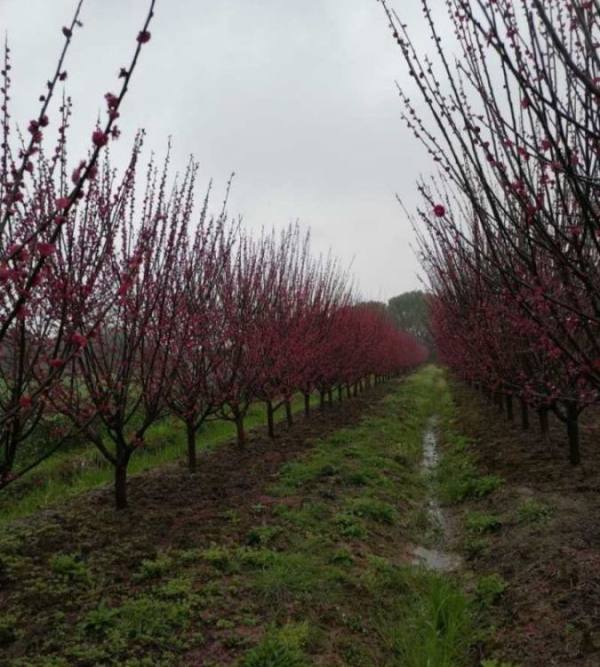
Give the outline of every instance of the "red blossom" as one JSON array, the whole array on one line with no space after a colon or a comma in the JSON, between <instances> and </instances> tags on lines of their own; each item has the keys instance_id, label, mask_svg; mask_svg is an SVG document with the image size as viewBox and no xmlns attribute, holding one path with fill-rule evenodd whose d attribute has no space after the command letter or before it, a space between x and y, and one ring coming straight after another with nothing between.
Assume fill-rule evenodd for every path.
<instances>
[{"instance_id":1,"label":"red blossom","mask_svg":"<svg viewBox=\"0 0 600 667\"><path fill-rule=\"evenodd\" d=\"M48 257L52 255L56 250L55 244L51 243L38 243L37 247L39 254L43 257Z\"/></svg>"},{"instance_id":2,"label":"red blossom","mask_svg":"<svg viewBox=\"0 0 600 667\"><path fill-rule=\"evenodd\" d=\"M92 137L93 144L97 147L101 148L107 144L109 139L108 135L100 129L98 129L93 132Z\"/></svg>"},{"instance_id":3,"label":"red blossom","mask_svg":"<svg viewBox=\"0 0 600 667\"><path fill-rule=\"evenodd\" d=\"M138 43L143 44L144 44L150 41L151 37L151 33L149 31L145 30L139 32L137 38Z\"/></svg>"},{"instance_id":4,"label":"red blossom","mask_svg":"<svg viewBox=\"0 0 600 667\"><path fill-rule=\"evenodd\" d=\"M107 103L108 108L110 109L114 109L118 106L119 102L119 100L117 96L110 92L109 92L105 94L105 99Z\"/></svg>"},{"instance_id":5,"label":"red blossom","mask_svg":"<svg viewBox=\"0 0 600 667\"><path fill-rule=\"evenodd\" d=\"M85 348L87 346L88 340L85 336L77 332L71 336L71 341L75 344L81 348Z\"/></svg>"},{"instance_id":6,"label":"red blossom","mask_svg":"<svg viewBox=\"0 0 600 667\"><path fill-rule=\"evenodd\" d=\"M436 217L441 218L445 216L446 211L445 207L441 204L436 204L433 209L433 212Z\"/></svg>"}]
</instances>

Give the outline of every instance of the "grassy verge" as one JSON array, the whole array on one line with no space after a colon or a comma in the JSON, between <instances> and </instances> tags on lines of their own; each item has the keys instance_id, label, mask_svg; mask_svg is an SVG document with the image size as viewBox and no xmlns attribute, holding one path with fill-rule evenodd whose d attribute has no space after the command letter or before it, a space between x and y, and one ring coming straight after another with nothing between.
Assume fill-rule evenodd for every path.
<instances>
[{"instance_id":1,"label":"grassy verge","mask_svg":"<svg viewBox=\"0 0 600 667\"><path fill-rule=\"evenodd\" d=\"M96 448L90 445L83 448L59 452L41 464L29 475L11 485L0 494L0 526L26 516L113 481L113 469ZM147 434L145 447L134 454L129 465L129 476L138 473L184 459L186 444L185 430L179 420L167 418L152 427ZM206 423L198 435L198 451L207 451L235 437L235 427L230 421L214 420ZM265 411L261 403L251 406L246 421L246 428L251 429L265 424ZM297 414L303 410L303 396L294 397L292 411ZM278 423L284 420L285 416L281 410L275 414ZM314 396L310 400L314 408L318 402L318 397Z\"/></svg>"}]
</instances>

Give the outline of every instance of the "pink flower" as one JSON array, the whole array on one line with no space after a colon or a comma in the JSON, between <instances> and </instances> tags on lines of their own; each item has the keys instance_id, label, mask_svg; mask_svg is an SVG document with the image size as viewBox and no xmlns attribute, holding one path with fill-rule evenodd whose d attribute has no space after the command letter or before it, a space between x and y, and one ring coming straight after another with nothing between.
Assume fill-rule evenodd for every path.
<instances>
[{"instance_id":1,"label":"pink flower","mask_svg":"<svg viewBox=\"0 0 600 667\"><path fill-rule=\"evenodd\" d=\"M138 33L137 39L138 43L143 44L144 44L150 41L151 37L151 33L149 31L145 30Z\"/></svg>"},{"instance_id":2,"label":"pink flower","mask_svg":"<svg viewBox=\"0 0 600 667\"><path fill-rule=\"evenodd\" d=\"M55 359L51 359L48 363L53 368L60 368L64 366L65 362L63 359L57 358L53 358Z\"/></svg>"},{"instance_id":3,"label":"pink flower","mask_svg":"<svg viewBox=\"0 0 600 667\"><path fill-rule=\"evenodd\" d=\"M52 255L56 250L55 244L51 243L38 243L37 247L39 252L42 257L48 257Z\"/></svg>"},{"instance_id":4,"label":"pink flower","mask_svg":"<svg viewBox=\"0 0 600 667\"><path fill-rule=\"evenodd\" d=\"M19 403L20 407L24 408L28 408L32 406L32 401L31 397L27 395L24 395L20 398Z\"/></svg>"},{"instance_id":5,"label":"pink flower","mask_svg":"<svg viewBox=\"0 0 600 667\"><path fill-rule=\"evenodd\" d=\"M64 36L68 38L72 36L72 32L68 27L64 26L62 29L62 32Z\"/></svg>"},{"instance_id":6,"label":"pink flower","mask_svg":"<svg viewBox=\"0 0 600 667\"><path fill-rule=\"evenodd\" d=\"M112 93L109 92L105 94L105 99L107 103L107 105L109 109L113 109L117 107L119 102L118 97L116 96Z\"/></svg>"},{"instance_id":7,"label":"pink flower","mask_svg":"<svg viewBox=\"0 0 600 667\"><path fill-rule=\"evenodd\" d=\"M70 199L67 197L60 197L62 198L57 198L55 203L58 210L64 210L68 208L70 204Z\"/></svg>"},{"instance_id":8,"label":"pink flower","mask_svg":"<svg viewBox=\"0 0 600 667\"><path fill-rule=\"evenodd\" d=\"M98 128L97 130L93 132L92 136L92 140L95 146L100 148L106 145L109 139L107 134Z\"/></svg>"},{"instance_id":9,"label":"pink flower","mask_svg":"<svg viewBox=\"0 0 600 667\"><path fill-rule=\"evenodd\" d=\"M433 209L434 215L439 218L444 217L444 216L446 212L445 207L441 204L436 204Z\"/></svg>"}]
</instances>

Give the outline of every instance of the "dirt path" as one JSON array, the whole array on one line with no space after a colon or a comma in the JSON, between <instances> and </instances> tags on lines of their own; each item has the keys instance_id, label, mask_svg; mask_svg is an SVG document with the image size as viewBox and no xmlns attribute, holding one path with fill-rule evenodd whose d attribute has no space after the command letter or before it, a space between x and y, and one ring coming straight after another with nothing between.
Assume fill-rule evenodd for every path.
<instances>
[{"instance_id":1,"label":"dirt path","mask_svg":"<svg viewBox=\"0 0 600 667\"><path fill-rule=\"evenodd\" d=\"M498 573L507 585L496 608L494 620L498 627L490 645L497 655L524 667L598 667L600 663L600 446L600 419L591 413L585 417L582 430L583 465L574 469L566 460L564 425L552 423L550 448L542 445L535 422L527 433L510 424L471 390L457 385L454 391L459 410L459 430L475 440L480 469L484 473L498 475L503 479L502 486L485 499L468 502L457 511L463 521L479 516L478 531L464 534L462 545L470 559L467 566L480 575Z\"/></svg>"}]
</instances>

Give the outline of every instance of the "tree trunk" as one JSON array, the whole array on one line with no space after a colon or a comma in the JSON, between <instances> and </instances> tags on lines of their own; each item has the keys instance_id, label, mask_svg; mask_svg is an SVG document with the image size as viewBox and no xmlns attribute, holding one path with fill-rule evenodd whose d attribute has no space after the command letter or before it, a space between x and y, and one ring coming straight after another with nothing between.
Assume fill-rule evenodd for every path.
<instances>
[{"instance_id":1,"label":"tree trunk","mask_svg":"<svg viewBox=\"0 0 600 667\"><path fill-rule=\"evenodd\" d=\"M338 385L338 401L342 403L343 397L342 385Z\"/></svg>"},{"instance_id":2,"label":"tree trunk","mask_svg":"<svg viewBox=\"0 0 600 667\"><path fill-rule=\"evenodd\" d=\"M354 397L357 397L358 395L358 383L355 383L353 389L353 393Z\"/></svg>"},{"instance_id":3,"label":"tree trunk","mask_svg":"<svg viewBox=\"0 0 600 667\"><path fill-rule=\"evenodd\" d=\"M580 461L579 434L579 413L576 401L568 401L566 404L566 418L569 447L569 460L572 465L578 465Z\"/></svg>"},{"instance_id":4,"label":"tree trunk","mask_svg":"<svg viewBox=\"0 0 600 667\"><path fill-rule=\"evenodd\" d=\"M293 425L293 417L291 403L289 399L285 399L285 407L286 419L288 427L292 427Z\"/></svg>"},{"instance_id":5,"label":"tree trunk","mask_svg":"<svg viewBox=\"0 0 600 667\"><path fill-rule=\"evenodd\" d=\"M127 468L128 460L123 461L119 461L115 467L115 503L117 511L127 508Z\"/></svg>"},{"instance_id":6,"label":"tree trunk","mask_svg":"<svg viewBox=\"0 0 600 667\"><path fill-rule=\"evenodd\" d=\"M528 404L524 399L520 399L521 415L521 426L523 430L529 430L529 415Z\"/></svg>"},{"instance_id":7,"label":"tree trunk","mask_svg":"<svg viewBox=\"0 0 600 667\"><path fill-rule=\"evenodd\" d=\"M333 393L332 389L329 389L328 392L328 402L329 406L332 406L333 404Z\"/></svg>"},{"instance_id":8,"label":"tree trunk","mask_svg":"<svg viewBox=\"0 0 600 667\"><path fill-rule=\"evenodd\" d=\"M274 413L273 406L271 401L267 401L266 403L267 413L267 417L268 435L271 439L275 437L274 424Z\"/></svg>"},{"instance_id":9,"label":"tree trunk","mask_svg":"<svg viewBox=\"0 0 600 667\"><path fill-rule=\"evenodd\" d=\"M235 418L236 429L237 439L237 444L242 448L246 443L246 436L244 428L244 420L243 416L238 414Z\"/></svg>"},{"instance_id":10,"label":"tree trunk","mask_svg":"<svg viewBox=\"0 0 600 667\"><path fill-rule=\"evenodd\" d=\"M186 423L187 448L188 468L190 473L194 474L197 470L196 434L196 431L193 423Z\"/></svg>"},{"instance_id":11,"label":"tree trunk","mask_svg":"<svg viewBox=\"0 0 600 667\"><path fill-rule=\"evenodd\" d=\"M346 390L347 398L350 399L351 397L352 392L351 391L351 385L349 384L346 385Z\"/></svg>"},{"instance_id":12,"label":"tree trunk","mask_svg":"<svg viewBox=\"0 0 600 667\"><path fill-rule=\"evenodd\" d=\"M319 393L319 400L320 408L323 409L324 409L325 405L325 392L322 390L320 390Z\"/></svg>"},{"instance_id":13,"label":"tree trunk","mask_svg":"<svg viewBox=\"0 0 600 667\"><path fill-rule=\"evenodd\" d=\"M541 407L537 409L539 419L540 429L541 434L544 445L549 445L549 422L548 418L549 410L547 407Z\"/></svg>"},{"instance_id":14,"label":"tree trunk","mask_svg":"<svg viewBox=\"0 0 600 667\"><path fill-rule=\"evenodd\" d=\"M304 413L307 418L310 414L310 394L308 393L304 393Z\"/></svg>"},{"instance_id":15,"label":"tree trunk","mask_svg":"<svg viewBox=\"0 0 600 667\"><path fill-rule=\"evenodd\" d=\"M511 393L506 396L506 403L507 417L509 421L513 421L514 417L513 401L513 397Z\"/></svg>"}]
</instances>

